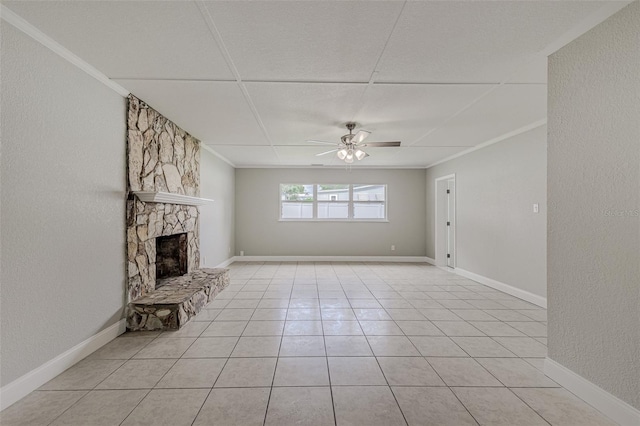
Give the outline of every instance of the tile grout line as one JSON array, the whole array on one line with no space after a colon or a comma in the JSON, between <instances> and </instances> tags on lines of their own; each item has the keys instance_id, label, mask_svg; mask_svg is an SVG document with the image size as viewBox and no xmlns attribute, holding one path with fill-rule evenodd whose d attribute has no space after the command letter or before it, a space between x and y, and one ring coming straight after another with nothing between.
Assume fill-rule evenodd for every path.
<instances>
[{"instance_id":1,"label":"tile grout line","mask_svg":"<svg viewBox=\"0 0 640 426\"><path fill-rule=\"evenodd\" d=\"M217 375L208 392L196 414L191 424L192 425L194 424L201 412L208 399L213 391L215 384L219 378L227 364L231 354L229 354L229 357L227 357L222 367ZM209 326L212 324L220 313L210 322ZM231 352L234 350L239 340L239 337L235 345ZM199 338L208 327L200 333ZM227 303L225 307L229 304ZM222 313L222 308L221 311ZM246 324L245 327L246 329Z\"/></svg>"},{"instance_id":2,"label":"tile grout line","mask_svg":"<svg viewBox=\"0 0 640 426\"><path fill-rule=\"evenodd\" d=\"M240 334L233 348L230 352L224 363L212 385L208 393L195 416L191 424L193 425L197 419L201 412L208 399L215 388L215 385L218 381L229 361L231 359L231 355L235 349L244 331L248 325L248 320L247 323ZM219 314L211 321L211 326ZM201 334L204 333L205 329ZM222 311L223 307L221 311L222 313Z\"/></svg>"},{"instance_id":3,"label":"tile grout line","mask_svg":"<svg viewBox=\"0 0 640 426\"><path fill-rule=\"evenodd\" d=\"M109 377L113 374L123 366L129 361L132 360L135 355L141 351L147 346L149 345L159 337L159 334L151 340L128 358L117 368L107 375L104 379L100 381L92 388L86 391L86 393L73 404L72 404L59 415L53 419L47 424L49 425L53 423L92 392L97 390L96 388ZM125 420L148 394L149 394L151 390L150 388L145 395L127 415L125 418Z\"/></svg>"},{"instance_id":4,"label":"tile grout line","mask_svg":"<svg viewBox=\"0 0 640 426\"><path fill-rule=\"evenodd\" d=\"M392 389L389 383L385 373L380 364L378 358L373 350L373 348L370 343L366 334L364 334L364 328L363 333L369 347L372 353L378 367L384 379L387 384L387 387L391 393L398 409L401 414L406 425L408 425L408 422L406 418L405 414L400 405L395 394ZM362 324L361 326L360 321L356 315L356 318L362 330ZM379 304L379 300L372 294L372 295ZM367 285L364 284L366 288L370 291ZM383 309L387 315L389 315L387 311ZM396 326L398 325L393 321ZM389 317L393 320L391 316Z\"/></svg>"},{"instance_id":5,"label":"tile grout line","mask_svg":"<svg viewBox=\"0 0 640 426\"><path fill-rule=\"evenodd\" d=\"M448 384L444 380L440 374L431 364L425 356L422 357L428 364L434 372L439 378L449 391L459 402L469 415L473 418L475 422L479 425L479 423L475 417L471 413L467 407L460 401L458 397ZM392 388L390 388L399 407L402 413L402 409ZM422 352L419 351L411 339L408 339L416 349L422 355ZM438 328L445 336L447 335L434 324L435 327ZM405 336L408 337L405 332ZM461 348L463 351L465 350ZM403 414L404 417L404 411ZM406 416L405 419L406 422ZM384 375L384 370L383 373ZM403 331L404 334L404 330Z\"/></svg>"},{"instance_id":6,"label":"tile grout line","mask_svg":"<svg viewBox=\"0 0 640 426\"><path fill-rule=\"evenodd\" d=\"M275 376L277 372L278 364L280 356L279 356L282 345L282 341L284 337L284 329L286 325L286 318L288 315L288 309L285 317L285 321L283 327L282 333L280 337L280 343L276 360L276 366L275 364L271 385L269 389L269 394L267 400L267 404L265 410L263 422L263 426L266 425L267 418L270 406L271 396L272 396L275 379ZM291 302L292 294L293 290L292 288L289 298L289 306ZM294 281L295 284L295 278ZM297 270L297 265L296 268Z\"/></svg>"},{"instance_id":7,"label":"tile grout line","mask_svg":"<svg viewBox=\"0 0 640 426\"><path fill-rule=\"evenodd\" d=\"M325 357L325 361L327 369L327 373L329 382L329 389L330 393L333 418L334 422L334 426L337 426L337 417L335 407L335 402L333 392L333 387L331 379L331 374L328 361L328 355L326 341L326 337L324 327L324 319L322 313L322 305L323 304L319 303L320 313L320 319L322 331L322 335L324 347ZM335 272L332 266L331 270Z\"/></svg>"}]
</instances>

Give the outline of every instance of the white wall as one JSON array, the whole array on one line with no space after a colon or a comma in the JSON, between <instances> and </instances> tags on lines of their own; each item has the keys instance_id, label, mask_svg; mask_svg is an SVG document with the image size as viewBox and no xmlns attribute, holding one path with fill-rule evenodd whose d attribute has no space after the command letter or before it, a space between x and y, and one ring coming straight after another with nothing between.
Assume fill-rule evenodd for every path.
<instances>
[{"instance_id":1,"label":"white wall","mask_svg":"<svg viewBox=\"0 0 640 426\"><path fill-rule=\"evenodd\" d=\"M235 169L227 163L205 149L201 148L200 171L200 197L214 199L213 203L199 207L200 215L200 258L202 267L213 267L218 265L233 256L235 244L235 217L234 213L235 201Z\"/></svg>"},{"instance_id":2,"label":"white wall","mask_svg":"<svg viewBox=\"0 0 640 426\"><path fill-rule=\"evenodd\" d=\"M289 255L306 256L425 256L425 170L369 170L353 168L350 172L344 169L293 169L236 169L236 255L242 250L248 256ZM388 222L291 222L279 221L279 187L280 183L335 183L388 184ZM391 245L396 245L396 251L390 251Z\"/></svg>"},{"instance_id":3,"label":"white wall","mask_svg":"<svg viewBox=\"0 0 640 426\"><path fill-rule=\"evenodd\" d=\"M2 136L0 230L1 234L1 361L0 384L4 386L123 318L125 281L125 99L8 24L2 21L1 120Z\"/></svg>"},{"instance_id":4,"label":"white wall","mask_svg":"<svg viewBox=\"0 0 640 426\"><path fill-rule=\"evenodd\" d=\"M489 278L544 298L546 293L546 130L543 126L427 169L427 256L435 259L435 179L456 173L456 243L457 267L481 276ZM539 203L540 213L533 213L533 203Z\"/></svg>"},{"instance_id":5,"label":"white wall","mask_svg":"<svg viewBox=\"0 0 640 426\"><path fill-rule=\"evenodd\" d=\"M636 1L615 15L551 56L549 63L548 242L549 324L548 357L640 410L640 74L640 2Z\"/></svg>"}]
</instances>

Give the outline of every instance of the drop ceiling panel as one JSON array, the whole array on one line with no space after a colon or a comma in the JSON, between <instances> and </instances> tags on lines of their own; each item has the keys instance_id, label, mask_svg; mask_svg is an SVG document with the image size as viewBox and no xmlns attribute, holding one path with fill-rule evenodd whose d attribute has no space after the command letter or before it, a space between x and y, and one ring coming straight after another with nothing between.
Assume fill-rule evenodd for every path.
<instances>
[{"instance_id":1,"label":"drop ceiling panel","mask_svg":"<svg viewBox=\"0 0 640 426\"><path fill-rule=\"evenodd\" d=\"M245 83L248 92L272 140L275 145L298 145L305 144L308 139L323 140L337 143L342 135L347 133L344 123L352 119L359 107L362 95L366 87L366 84L308 83Z\"/></svg>"},{"instance_id":2,"label":"drop ceiling panel","mask_svg":"<svg viewBox=\"0 0 640 426\"><path fill-rule=\"evenodd\" d=\"M237 83L228 82L186 81L154 80L115 80L136 96L144 101L196 137L208 144L225 145L235 144L246 145L265 145L269 144L260 128Z\"/></svg>"},{"instance_id":3,"label":"drop ceiling panel","mask_svg":"<svg viewBox=\"0 0 640 426\"><path fill-rule=\"evenodd\" d=\"M362 108L355 118L360 127L372 132L366 141L392 141L399 140L406 145L412 143L431 130L441 125L447 119L480 96L495 87L494 85L446 85L435 84L423 85L403 84L399 85L375 84L367 89Z\"/></svg>"},{"instance_id":4,"label":"drop ceiling panel","mask_svg":"<svg viewBox=\"0 0 640 426\"><path fill-rule=\"evenodd\" d=\"M281 2L209 1L206 5L243 80L344 81L368 81L402 6L402 2L323 1Z\"/></svg>"},{"instance_id":5,"label":"drop ceiling panel","mask_svg":"<svg viewBox=\"0 0 640 426\"><path fill-rule=\"evenodd\" d=\"M11 1L4 4L52 38L111 78L229 79L233 76L210 33L205 21L195 2L173 1Z\"/></svg>"},{"instance_id":6,"label":"drop ceiling panel","mask_svg":"<svg viewBox=\"0 0 640 426\"><path fill-rule=\"evenodd\" d=\"M424 2L407 2L383 57L377 81L394 82L501 82L533 54L541 50L607 2L564 1L480 1L476 2L462 1L428 1Z\"/></svg>"},{"instance_id":7,"label":"drop ceiling panel","mask_svg":"<svg viewBox=\"0 0 640 426\"><path fill-rule=\"evenodd\" d=\"M509 84L497 88L479 101L432 133L417 142L414 146L459 146L463 145L472 146L488 141L538 121L546 118L547 90L546 85L520 84Z\"/></svg>"},{"instance_id":8,"label":"drop ceiling panel","mask_svg":"<svg viewBox=\"0 0 640 426\"><path fill-rule=\"evenodd\" d=\"M376 165L385 166L392 166L400 164L405 167L424 167L442 159L458 153L469 148L465 147L402 147L391 152L385 152L383 148L367 150L372 155L362 162L372 159Z\"/></svg>"},{"instance_id":9,"label":"drop ceiling panel","mask_svg":"<svg viewBox=\"0 0 640 426\"><path fill-rule=\"evenodd\" d=\"M287 165L309 166L312 164L321 164L325 165L340 164L335 160L336 156L334 152L326 155L318 157L315 155L330 150L334 148L330 146L276 146L274 148L282 164Z\"/></svg>"},{"instance_id":10,"label":"drop ceiling panel","mask_svg":"<svg viewBox=\"0 0 640 426\"><path fill-rule=\"evenodd\" d=\"M272 147L268 146L248 146L216 145L208 145L216 152L230 161L236 166L241 167L279 166L281 164Z\"/></svg>"}]
</instances>

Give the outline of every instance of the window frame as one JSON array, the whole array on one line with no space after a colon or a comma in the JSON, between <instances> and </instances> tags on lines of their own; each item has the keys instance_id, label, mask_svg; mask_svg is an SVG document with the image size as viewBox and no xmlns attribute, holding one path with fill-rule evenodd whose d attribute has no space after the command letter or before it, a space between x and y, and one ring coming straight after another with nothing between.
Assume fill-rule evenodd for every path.
<instances>
[{"instance_id":1,"label":"window frame","mask_svg":"<svg viewBox=\"0 0 640 426\"><path fill-rule=\"evenodd\" d=\"M367 183L345 184L291 183L280 183L278 186L278 202L279 206L278 221L285 222L383 222L381 223L389 222L388 211L388 185L379 183L371 184ZM312 204L312 218L283 218L283 204L288 200L283 200L282 195L282 188L287 185L292 185L313 186L313 200L309 201L302 201L300 202ZM318 217L318 207L319 203L330 203L342 204L347 203L348 209L348 214L346 218L322 218ZM348 186L348 200L331 199L325 200L318 200L318 190L321 185L343 185ZM381 186L384 190L384 200L362 201L354 199L354 186ZM382 204L384 208L384 218L355 218L354 216L356 203L363 204Z\"/></svg>"}]
</instances>

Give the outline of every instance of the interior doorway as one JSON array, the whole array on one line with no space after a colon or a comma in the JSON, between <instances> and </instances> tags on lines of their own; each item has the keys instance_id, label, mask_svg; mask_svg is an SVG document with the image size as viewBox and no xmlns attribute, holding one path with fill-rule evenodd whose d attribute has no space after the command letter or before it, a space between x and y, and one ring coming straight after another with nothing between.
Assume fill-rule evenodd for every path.
<instances>
[{"instance_id":1,"label":"interior doorway","mask_svg":"<svg viewBox=\"0 0 640 426\"><path fill-rule=\"evenodd\" d=\"M456 196L455 173L435 179L435 233L436 265L444 267L455 268L456 264Z\"/></svg>"}]
</instances>

